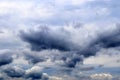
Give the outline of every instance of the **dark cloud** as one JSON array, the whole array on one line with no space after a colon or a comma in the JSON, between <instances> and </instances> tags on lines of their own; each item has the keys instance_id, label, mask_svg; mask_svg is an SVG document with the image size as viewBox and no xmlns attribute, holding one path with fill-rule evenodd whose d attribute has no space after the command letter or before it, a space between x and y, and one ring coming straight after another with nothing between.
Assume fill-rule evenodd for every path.
<instances>
[{"instance_id":1,"label":"dark cloud","mask_svg":"<svg viewBox=\"0 0 120 80\"><path fill-rule=\"evenodd\" d=\"M74 68L76 66L77 62L81 62L81 64L83 60L83 56L78 55L74 55L71 57L67 57L69 58L64 59L65 66L67 67Z\"/></svg>"},{"instance_id":2,"label":"dark cloud","mask_svg":"<svg viewBox=\"0 0 120 80\"><path fill-rule=\"evenodd\" d=\"M40 71L39 73L35 72L32 72L27 74L27 78L37 79L41 79L42 77L42 73Z\"/></svg>"},{"instance_id":3,"label":"dark cloud","mask_svg":"<svg viewBox=\"0 0 120 80\"><path fill-rule=\"evenodd\" d=\"M40 50L47 49L57 49L65 51L70 50L70 47L69 47L71 43L69 42L65 39L63 38L65 37L59 34L57 34L53 32L48 28L42 28L42 30L36 32L34 31L29 32L31 33L26 34L26 33L22 31L21 34L21 38L25 41L29 43L30 43L32 51L33 50L40 51Z\"/></svg>"},{"instance_id":4,"label":"dark cloud","mask_svg":"<svg viewBox=\"0 0 120 80\"><path fill-rule=\"evenodd\" d=\"M29 61L27 62L34 64L45 61L45 58L41 56L37 55L39 54L32 53L34 54L26 53L25 55L25 59Z\"/></svg>"},{"instance_id":5,"label":"dark cloud","mask_svg":"<svg viewBox=\"0 0 120 80\"><path fill-rule=\"evenodd\" d=\"M12 56L10 52L2 52L4 53L0 53L0 66L1 66L11 63L13 60Z\"/></svg>"},{"instance_id":6,"label":"dark cloud","mask_svg":"<svg viewBox=\"0 0 120 80\"><path fill-rule=\"evenodd\" d=\"M62 61L65 61L67 67L75 67L76 63L83 60L81 59L83 58L80 58L81 55L90 56L88 55L93 55L94 53L91 54L90 51L90 49L87 50L86 53L81 52L83 51L80 47L78 42L78 44L74 43L75 42L70 39L72 39L71 36L71 32L68 31L63 28L56 28L58 29L54 28L56 29L52 28L54 29L44 26L46 27L43 27L37 30L38 31L31 30L27 33L23 31L21 31L21 35L20 36L22 39L23 40L26 42L28 42L31 46L31 50L35 51L39 51L47 49L48 50L56 49L61 51L76 52L72 54L71 53L70 58L65 57L61 58L64 60ZM35 63L41 59L39 58L38 60L37 56L35 59L31 60L34 63L35 60ZM80 54L76 57L71 56L75 54L77 54L75 53ZM76 30L78 29L76 28L75 28ZM93 52L92 49L91 51ZM30 55L29 57L31 57ZM34 57L33 55L32 57ZM68 55L69 57L69 54Z\"/></svg>"},{"instance_id":7,"label":"dark cloud","mask_svg":"<svg viewBox=\"0 0 120 80\"><path fill-rule=\"evenodd\" d=\"M106 37L103 38L99 40L96 44L98 44L103 47L107 48L118 47L120 46L120 33Z\"/></svg>"},{"instance_id":8,"label":"dark cloud","mask_svg":"<svg viewBox=\"0 0 120 80\"><path fill-rule=\"evenodd\" d=\"M0 74L0 80L5 80L3 75Z\"/></svg>"},{"instance_id":9,"label":"dark cloud","mask_svg":"<svg viewBox=\"0 0 120 80\"><path fill-rule=\"evenodd\" d=\"M100 36L94 43L95 44L100 45L98 46L106 48L119 47L120 45L120 29L118 28L117 30L109 34L106 34L104 33L101 35ZM120 25L116 25L119 27L120 27Z\"/></svg>"},{"instance_id":10,"label":"dark cloud","mask_svg":"<svg viewBox=\"0 0 120 80\"><path fill-rule=\"evenodd\" d=\"M18 78L23 77L25 73L25 71L21 68L17 66L8 66L4 68L3 70L9 77L16 78L14 77Z\"/></svg>"},{"instance_id":11,"label":"dark cloud","mask_svg":"<svg viewBox=\"0 0 120 80\"><path fill-rule=\"evenodd\" d=\"M5 79L1 77L0 80L4 80Z\"/></svg>"},{"instance_id":12,"label":"dark cloud","mask_svg":"<svg viewBox=\"0 0 120 80\"><path fill-rule=\"evenodd\" d=\"M105 47L108 48L112 47L116 47L120 45L120 30L118 24L117 26L113 28L113 29L109 31L109 29L112 27L108 27L108 30L107 30L103 28L103 31L98 30L100 32L97 32L97 30L90 30L89 31L86 27L77 27L77 28L73 26L74 27L56 27L40 26L39 29L35 30L31 30L27 32L23 31L22 30L20 35L21 39L30 44L31 48L31 50L35 51L48 50L52 50L54 49L59 50L65 52L69 52L66 57L64 54L60 54L64 56L60 59L63 60L66 65L64 66L71 67L75 67L78 62L82 62L82 61L84 57L94 56L100 49ZM38 61L42 60L36 57L35 64ZM81 35L84 34L82 32L86 30L88 30L85 34L86 35ZM89 35L88 37L84 38L85 37L82 37L87 35ZM77 55L75 58L74 54ZM33 60L30 60L34 62L34 57ZM83 57L82 59L81 57L82 55ZM88 33L89 32L91 33Z\"/></svg>"}]
</instances>

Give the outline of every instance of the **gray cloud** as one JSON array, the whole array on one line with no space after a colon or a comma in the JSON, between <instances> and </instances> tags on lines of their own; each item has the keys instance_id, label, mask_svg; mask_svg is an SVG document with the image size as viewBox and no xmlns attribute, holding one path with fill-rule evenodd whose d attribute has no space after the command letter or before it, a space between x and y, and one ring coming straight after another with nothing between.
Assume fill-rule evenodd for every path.
<instances>
[{"instance_id":1,"label":"gray cloud","mask_svg":"<svg viewBox=\"0 0 120 80\"><path fill-rule=\"evenodd\" d=\"M96 44L102 47L106 48L119 47L120 45L120 28L116 29L118 30L114 30L116 31L109 34L103 34L99 36L101 37L97 39L94 44ZM115 26L120 27L120 25L118 24Z\"/></svg>"},{"instance_id":2,"label":"gray cloud","mask_svg":"<svg viewBox=\"0 0 120 80\"><path fill-rule=\"evenodd\" d=\"M28 53L25 54L25 59L28 60L29 63L35 64L40 62L44 62L45 60L45 58L41 56L37 55L39 54L36 54L32 53L34 54Z\"/></svg>"},{"instance_id":3,"label":"gray cloud","mask_svg":"<svg viewBox=\"0 0 120 80\"><path fill-rule=\"evenodd\" d=\"M51 47L49 48L47 44L39 44L35 43L38 47L42 45L46 46L48 48L41 48L36 50L30 49L33 51L27 52L22 51L18 53L25 54L23 55L18 55L20 56L24 56L26 60L28 60L30 63L35 64L41 62L45 62L50 59L52 63L56 63L56 61L61 61L62 59L63 63L60 65L70 68L77 68L76 65L76 64L81 62L82 64L83 59L90 56L94 56L100 49L105 47L105 48L118 47L119 47L119 45L106 47L106 45L108 45L107 43L102 41L104 38L105 40L109 39L108 41L117 43L116 42L116 40L117 40L119 44L119 30L118 28L112 31L108 34L102 36L103 33L100 34L101 37L96 37L91 41L88 37L88 41L85 46L81 47L81 43L84 43L84 41L79 43L75 43L78 41L74 41L75 39L73 41L73 36L71 32L74 31L72 27L72 31L70 32L64 29L58 28L57 28L59 32L59 30L59 29L66 32L61 34L58 32L57 34L56 30L55 31L54 33L56 33L55 36L52 33L52 36L56 37L55 39L57 39L57 35L58 34L63 37L64 40L65 38L67 42L67 38L63 36L67 36L64 34L67 33L70 35L68 42L71 42L69 48L70 49L62 49L58 47ZM11 74L10 70L11 71L15 69L11 68L6 68L8 69L4 70L5 73L12 78L20 77L24 78L24 77L27 79L35 79L48 80L49 78L49 76L45 74L44 75L40 68L36 70L31 71L32 69L32 68L28 70L28 73L26 70L26 74L23 76L25 77L22 76L23 75L19 76L20 73L17 74L17 71L16 71L12 73L16 73L15 75ZM25 32L23 33L25 34L21 34L21 38L23 38L24 35L28 36L28 33L31 40L34 37L35 37L35 40L39 42L39 40L41 40L42 36L41 38L38 38L35 34L39 36L39 34L43 34L39 32L44 29L47 31L50 31L50 34L52 30L54 31L54 29L50 28L51 29L43 28L41 30L28 32L29 33ZM84 70L88 70L92 68L82 68L81 67L81 72L84 69ZM75 30L80 29L82 29L82 27L75 27ZM33 47L34 47L31 43L25 40L27 42ZM84 78L83 76L83 80L85 79L87 80L88 77ZM45 36L49 34L49 33L43 36L43 37L47 37ZM105 45L101 45L102 42ZM9 54L11 57L13 59L11 54ZM53 37L50 36L48 39ZM44 39L47 41L46 38L43 39L44 42ZM56 43L51 43L54 44L58 44ZM58 40L60 38L59 36ZM24 39L29 39L27 38L26 38ZM73 45L73 46L71 45L72 43ZM40 72L37 72L38 70ZM116 39L115 41L113 40ZM61 39L60 41L62 41ZM37 48L36 46L35 48ZM68 70L70 70L69 68ZM20 72L19 70L18 72ZM116 32L113 32L114 31ZM34 33L34 36L33 35ZM111 35L112 34L114 35ZM78 49L79 48L81 49Z\"/></svg>"},{"instance_id":4,"label":"gray cloud","mask_svg":"<svg viewBox=\"0 0 120 80\"><path fill-rule=\"evenodd\" d=\"M0 80L4 80L3 76L4 75L0 74Z\"/></svg>"},{"instance_id":5,"label":"gray cloud","mask_svg":"<svg viewBox=\"0 0 120 80\"><path fill-rule=\"evenodd\" d=\"M116 57L113 56L115 59L112 58L112 56L104 57L109 59L106 59L108 60L102 59L104 55L108 53L100 50L102 49L106 49L106 50L110 49L111 54L116 54L115 50L112 50L112 48L116 48L120 47L120 27L119 25L115 26L113 26L114 22L120 21L119 20L119 2L117 3L113 0L107 0L109 1L101 0L99 1L95 0L91 1L87 0L46 0L42 1L36 0L37 1L29 0L19 0L21 1L13 0L0 0L0 36L0 49L12 49L13 53L13 54L9 52L0 52L0 74L2 74L1 68L5 67L10 65L12 67L8 67L3 70L6 75L0 75L0 80L4 79L7 80L31 80L29 79L38 80L48 80L50 76L47 76L49 75L43 73L40 69L34 70L36 71L31 71L30 67L32 67L36 65L38 65L46 67L53 67L51 73L52 74L55 70L56 72L54 74L58 73L57 72L56 67L59 73L58 69L64 69L64 72L61 72L60 73L63 77L64 73L68 71L68 75L71 70L72 72L70 73L73 73L66 78L53 78L53 80L74 80L74 79L70 77L75 77L73 74L76 74L83 70L86 72L94 68L92 67L86 68L82 68L77 65L79 65L83 64L83 60L88 57L96 55L96 53L100 54L103 53L103 55L100 61L104 61L106 65L111 66L107 62L114 63L114 60L120 63L119 56L115 55ZM97 26L94 26L94 24L84 24L86 25L77 24L61 26L43 26L38 29L34 30L33 28L36 28L32 25L37 25L41 23L43 24L58 25L62 25L73 22L73 23L77 21L85 22L86 23L93 22L97 23ZM16 34L20 28L21 29L27 30L29 28L33 29L27 31L29 32L21 31L20 36L23 41L19 40L17 35ZM19 65L24 67L28 69L28 73L26 72L24 73L24 77L21 73L25 70L21 68L16 69L13 65ZM31 51L26 53L22 53L23 49L26 49L26 43L30 44L31 50ZM95 80L93 79L92 79L88 76L82 76L77 79L75 78L75 80ZM113 78L113 80L120 80L119 76L118 78ZM92 61L97 63L99 62L99 58L98 57L98 62L96 61ZM115 64L119 65L119 63L118 63L117 63L111 65L116 65ZM75 68L76 72L76 73L72 71L74 71ZM10 77L9 78L5 78L6 76ZM18 52L15 52L17 48ZM20 53L18 57L17 53ZM76 69L76 68L80 68L81 69ZM109 23L111 24L113 25L109 25ZM2 32L2 28L4 29ZM41 72L37 72L37 70L39 71ZM79 76L82 74L78 75Z\"/></svg>"},{"instance_id":6,"label":"gray cloud","mask_svg":"<svg viewBox=\"0 0 120 80\"><path fill-rule=\"evenodd\" d=\"M31 33L27 34L26 33L22 31L21 34L21 38L25 41L30 43L31 45L31 49L34 50L41 51L39 50L48 49L57 49L61 50L65 51L63 50L67 51L65 50L71 50L69 46L72 46L70 42L69 42L65 39L63 38L68 36L64 35L62 36L61 34L57 34L53 32L48 28L44 27L46 28L41 28L43 29L37 32L33 31ZM38 35L37 37L35 36Z\"/></svg>"},{"instance_id":7,"label":"gray cloud","mask_svg":"<svg viewBox=\"0 0 120 80\"><path fill-rule=\"evenodd\" d=\"M32 67L32 68L27 70L26 73L25 77L29 79L29 78L33 80L38 80L36 79L40 80L38 79L43 80L49 80L49 76L45 73L42 73L42 68L39 67L39 66L36 66Z\"/></svg>"},{"instance_id":8,"label":"gray cloud","mask_svg":"<svg viewBox=\"0 0 120 80\"><path fill-rule=\"evenodd\" d=\"M119 25L115 26L107 26L107 27L100 30L100 27L94 26L84 26L84 25L80 27L69 26L59 27L55 27L41 26L36 30L31 30L27 32L21 31L21 32L20 36L22 40L30 44L31 48L31 50L35 51L48 50L52 50L54 49L59 50L64 52L68 52L67 56L64 55L66 54L60 54L64 56L60 58L63 60L67 67L76 67L74 66L78 63L76 62L82 62L83 58L86 57L88 57L96 54L96 52L100 50L100 49L104 47L108 48L111 47L115 47L119 46L120 42L119 34ZM111 27L112 29L112 30L110 29ZM96 29L91 29L94 28ZM87 37L82 37L85 36ZM78 56L73 56L76 55ZM83 57L81 57L82 55Z\"/></svg>"},{"instance_id":9,"label":"gray cloud","mask_svg":"<svg viewBox=\"0 0 120 80\"><path fill-rule=\"evenodd\" d=\"M34 66L30 68L26 69L25 69L22 67L16 66L8 65L6 66L1 68L0 74L1 72L0 76L0 80L5 80L3 79L8 80L8 79L11 80L17 80L15 79L20 80L49 80L49 78L50 76L46 73L41 72L43 71L43 68L42 68L38 66Z\"/></svg>"},{"instance_id":10,"label":"gray cloud","mask_svg":"<svg viewBox=\"0 0 120 80\"><path fill-rule=\"evenodd\" d=\"M11 52L1 52L0 55L0 66L7 65L7 64L12 63L13 60Z\"/></svg>"},{"instance_id":11,"label":"gray cloud","mask_svg":"<svg viewBox=\"0 0 120 80\"><path fill-rule=\"evenodd\" d=\"M16 78L14 77L18 78L23 77L25 73L25 71L21 68L17 66L8 66L4 68L3 70L9 77Z\"/></svg>"}]
</instances>

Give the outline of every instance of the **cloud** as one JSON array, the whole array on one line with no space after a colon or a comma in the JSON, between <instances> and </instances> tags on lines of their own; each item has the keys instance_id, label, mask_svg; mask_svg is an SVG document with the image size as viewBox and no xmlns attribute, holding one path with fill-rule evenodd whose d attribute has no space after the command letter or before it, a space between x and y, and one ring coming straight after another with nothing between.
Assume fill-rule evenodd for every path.
<instances>
[{"instance_id":1,"label":"cloud","mask_svg":"<svg viewBox=\"0 0 120 80\"><path fill-rule=\"evenodd\" d=\"M4 80L3 76L4 75L0 74L0 80Z\"/></svg>"},{"instance_id":2,"label":"cloud","mask_svg":"<svg viewBox=\"0 0 120 80\"><path fill-rule=\"evenodd\" d=\"M2 78L0 74L0 80L4 77L7 80L17 80L36 79L46 80L50 79L57 80L94 80L89 76L85 76L87 75L83 73L94 71L94 66L90 67L89 66L85 67L80 66L84 64L84 60L88 63L103 65L102 67L119 67L119 54L115 53L119 53L120 41L120 26L113 23L119 21L119 4L112 0L99 0L101 1L93 0L46 0L42 1L36 0L35 1L31 0L22 0L18 1L14 0L0 0L0 72L2 75ZM23 40L19 40L17 34L20 28L27 31L20 31L20 38ZM9 49L13 52L6 51L8 52L1 52L2 49ZM23 50L31 48L28 52ZM102 74L97 74L97 76L104 75ZM33 29L39 26L41 26L37 29ZM2 71L2 69L3 67L7 67ZM42 67L46 69L45 70L40 68ZM47 75L51 73L52 76ZM67 77L62 75L66 74ZM79 24L76 22L82 22ZM28 30L29 27L32 30ZM21 65L23 67L17 67ZM44 71L48 73L48 74L44 73ZM5 73L5 75L3 74L1 73ZM84 74L84 76L80 75ZM46 24L42 25L39 24ZM62 76L57 76L60 75Z\"/></svg>"},{"instance_id":3,"label":"cloud","mask_svg":"<svg viewBox=\"0 0 120 80\"><path fill-rule=\"evenodd\" d=\"M27 53L29 54L25 54L25 59L29 61L28 62L35 64L40 62L44 62L45 60L45 58L41 56L40 57L37 53L36 56L33 52L33 54Z\"/></svg>"},{"instance_id":4,"label":"cloud","mask_svg":"<svg viewBox=\"0 0 120 80\"><path fill-rule=\"evenodd\" d=\"M11 52L7 51L8 52L4 51L1 51L0 54L0 66L6 65L10 63L12 63L13 59Z\"/></svg>"},{"instance_id":5,"label":"cloud","mask_svg":"<svg viewBox=\"0 0 120 80\"><path fill-rule=\"evenodd\" d=\"M117 31L110 34L103 36L104 35L99 36L102 38L99 38L96 42L96 44L98 44L103 47L108 48L115 47L119 47L120 45L120 29L118 27L118 30L115 30ZM120 25L116 25L119 27L120 27Z\"/></svg>"},{"instance_id":6,"label":"cloud","mask_svg":"<svg viewBox=\"0 0 120 80\"><path fill-rule=\"evenodd\" d=\"M43 73L42 79L45 80L49 80L49 77L47 73Z\"/></svg>"},{"instance_id":7,"label":"cloud","mask_svg":"<svg viewBox=\"0 0 120 80\"><path fill-rule=\"evenodd\" d=\"M119 61L120 53L119 55L120 51L120 49L119 51L120 47L113 47L115 48L111 47L113 48L104 48L99 51L98 51L96 56L92 56L88 58L84 59L84 64L92 64L103 65L105 67L120 67L120 63L116 61Z\"/></svg>"},{"instance_id":8,"label":"cloud","mask_svg":"<svg viewBox=\"0 0 120 80\"><path fill-rule=\"evenodd\" d=\"M105 80L112 80L113 76L111 74L107 73L103 73L99 74L94 74L90 76L92 79L97 80L95 79L100 80L102 80L100 79Z\"/></svg>"},{"instance_id":9,"label":"cloud","mask_svg":"<svg viewBox=\"0 0 120 80\"><path fill-rule=\"evenodd\" d=\"M31 33L27 35L26 33L22 32L21 34L21 38L25 41L30 43L31 47L32 50L35 51L40 51L46 49L50 50L55 49L57 49L61 51L71 51L76 49L75 47L74 49L74 44L70 41L64 38L68 36L64 34L67 34L67 32L64 32L64 29L63 32L63 34L59 33L56 33L54 29L49 29L48 27L44 27L44 28L37 32L38 33L34 32L36 34ZM73 59L69 58L69 59L64 56L65 63L67 63L67 66L70 67L74 67L78 60L79 61L82 60L76 57L78 56L71 58ZM40 35L37 37L35 37L35 34ZM68 35L70 35L70 33L68 33ZM62 28L60 31L61 33ZM37 58L37 57L35 58L36 60ZM33 59L33 58L29 58L32 59ZM58 35L58 39L57 37ZM38 59L40 59L39 57ZM68 38L69 40L69 37Z\"/></svg>"},{"instance_id":10,"label":"cloud","mask_svg":"<svg viewBox=\"0 0 120 80\"><path fill-rule=\"evenodd\" d=\"M67 41L64 39L64 35L65 36L63 33L63 37L60 33L56 34L55 33L55 37L54 35L53 36L54 32L48 28L44 28L42 29L36 33L36 32L28 34L27 34L23 32L21 32L21 38L25 41L27 41L31 43L31 45L34 45L30 47L32 47L32 50L39 50L37 51L44 49L52 49L53 48L63 50L70 50L69 46L68 48L68 43L71 43ZM35 34L39 34L39 36L37 37L35 37ZM56 36L58 36L58 40L56 37ZM38 41L37 39L42 39ZM63 43L64 45L65 46L62 45ZM32 40L31 38L32 36Z\"/></svg>"},{"instance_id":11,"label":"cloud","mask_svg":"<svg viewBox=\"0 0 120 80\"><path fill-rule=\"evenodd\" d=\"M36 66L32 67L32 68L27 70L26 73L26 77L25 75L26 78L37 79L45 80L49 80L49 76L45 73L42 73L42 68L38 66Z\"/></svg>"},{"instance_id":12,"label":"cloud","mask_svg":"<svg viewBox=\"0 0 120 80\"><path fill-rule=\"evenodd\" d=\"M68 67L72 68L76 66L77 62L81 62L81 64L83 60L83 56L75 55L72 56L74 57L69 57L63 58L64 62L64 64L67 68ZM75 54L74 52L73 54Z\"/></svg>"},{"instance_id":13,"label":"cloud","mask_svg":"<svg viewBox=\"0 0 120 80\"><path fill-rule=\"evenodd\" d=\"M3 79L7 80L5 79L13 80L17 80L15 79L20 80L32 80L30 79L35 80L40 80L38 79L43 80L49 80L49 76L50 77L47 73L43 73L42 70L44 69L38 66L34 66L31 68L26 69L22 67L18 66L14 65L16 66L10 65L8 66L6 66L1 68L1 72L0 79L3 80L1 79L5 80ZM2 76L3 74L3 78Z\"/></svg>"},{"instance_id":14,"label":"cloud","mask_svg":"<svg viewBox=\"0 0 120 80\"><path fill-rule=\"evenodd\" d=\"M4 68L3 71L10 77L15 78L13 77L19 78L24 76L25 72L23 69L17 66L10 66L12 67L8 66Z\"/></svg>"},{"instance_id":15,"label":"cloud","mask_svg":"<svg viewBox=\"0 0 120 80\"><path fill-rule=\"evenodd\" d=\"M77 21L86 22L96 21L98 20L105 19L105 20L109 18L110 17L111 19L111 16L108 15L110 15L112 11L110 11L109 6L108 8L105 4L105 7L97 5L96 4L92 5L92 3L103 2L101 3L106 3L107 1L86 0L58 0L50 1L52 0L46 1L35 1L29 0L31 1L25 0L18 1L14 0L11 1L7 0L4 1L2 0L0 4L0 18L1 16L0 22L2 27L12 28L12 31L17 25L17 29L20 29L29 28L28 26L34 27L31 25L41 24L39 23L44 24L57 25L61 25L72 22L79 22ZM47 3L47 7L46 5ZM87 6L88 5L90 6ZM6 23L8 24L5 24ZM15 24L12 24L13 23Z\"/></svg>"},{"instance_id":16,"label":"cloud","mask_svg":"<svg viewBox=\"0 0 120 80\"><path fill-rule=\"evenodd\" d=\"M56 60L60 60L62 56L60 54L62 53L60 51L54 50L48 50L36 51L26 50L22 52L23 54L24 59L23 57L24 60L25 58L26 62L27 60L29 64L34 64L32 65L40 64L40 66L48 67L48 64L50 68L50 65L56 64L55 63ZM52 54L52 55L51 56L51 54Z\"/></svg>"},{"instance_id":17,"label":"cloud","mask_svg":"<svg viewBox=\"0 0 120 80\"><path fill-rule=\"evenodd\" d=\"M59 50L63 52L67 52L67 56L64 55L66 54L61 54L61 60L63 60L67 67L75 67L75 66L78 62L82 62L83 58L86 57L93 56L100 50L105 47L108 48L112 47L116 47L119 46L120 41L119 38L119 25L106 26L105 28L100 29L100 26L92 25L85 25L77 27L74 27L73 25L58 27L54 27L43 26L43 25L34 30L31 30L27 32L21 31L20 36L22 40L30 44L31 50L34 51L39 51L37 52L44 50Z\"/></svg>"},{"instance_id":18,"label":"cloud","mask_svg":"<svg viewBox=\"0 0 120 80\"><path fill-rule=\"evenodd\" d=\"M17 33L11 30L4 27L5 28L0 28L2 32L0 35L0 42L1 46L0 44L0 50L9 49L17 49L22 47L22 42L19 38L18 36L17 38ZM6 40L6 41L5 42L5 40Z\"/></svg>"},{"instance_id":19,"label":"cloud","mask_svg":"<svg viewBox=\"0 0 120 80\"><path fill-rule=\"evenodd\" d=\"M50 80L64 80L62 78L54 76L52 76L51 75Z\"/></svg>"}]
</instances>

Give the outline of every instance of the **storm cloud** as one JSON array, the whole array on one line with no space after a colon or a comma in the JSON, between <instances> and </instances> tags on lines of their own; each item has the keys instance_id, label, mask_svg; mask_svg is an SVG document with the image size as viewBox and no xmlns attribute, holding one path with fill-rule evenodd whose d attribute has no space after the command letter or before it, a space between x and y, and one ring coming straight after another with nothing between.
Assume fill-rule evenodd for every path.
<instances>
[{"instance_id":1,"label":"storm cloud","mask_svg":"<svg viewBox=\"0 0 120 80\"><path fill-rule=\"evenodd\" d=\"M10 63L12 63L13 59L11 52L7 51L5 52L1 51L3 52L0 52L0 66L6 65Z\"/></svg>"},{"instance_id":2,"label":"storm cloud","mask_svg":"<svg viewBox=\"0 0 120 80\"><path fill-rule=\"evenodd\" d=\"M28 34L26 34L26 33L22 31L21 34L21 38L25 41L30 43L31 45L31 49L34 50L41 51L39 50L48 49L56 49L63 50L68 51L66 50L71 50L72 43L71 45L70 41L66 40L65 37L69 39L69 36L68 38L69 34L67 37L67 35L63 35L68 33L63 32L63 34L54 32L55 30L50 29L47 27L41 27L43 28L39 29L39 31L35 32L37 31L32 31Z\"/></svg>"},{"instance_id":3,"label":"storm cloud","mask_svg":"<svg viewBox=\"0 0 120 80\"><path fill-rule=\"evenodd\" d=\"M119 46L120 42L120 37L119 39L120 32L119 34L120 30L119 25L112 26L107 26L104 28L100 30L100 26L92 26L86 25L88 26L82 25L84 26L74 27L73 25L60 27L43 26L43 25L34 30L29 30L28 32L22 31L21 32L20 36L22 40L30 44L31 50L35 51L50 50L55 50L53 49L59 50L64 52L68 52L67 57L65 55L60 59L63 60L67 67L76 67L74 66L78 63L76 62L82 62L83 58L86 57L93 56L102 48L107 47L105 48L115 47ZM91 29L94 28L96 29ZM78 56L73 56L76 55ZM61 55L63 55L62 53ZM81 57L82 56L84 57Z\"/></svg>"}]
</instances>

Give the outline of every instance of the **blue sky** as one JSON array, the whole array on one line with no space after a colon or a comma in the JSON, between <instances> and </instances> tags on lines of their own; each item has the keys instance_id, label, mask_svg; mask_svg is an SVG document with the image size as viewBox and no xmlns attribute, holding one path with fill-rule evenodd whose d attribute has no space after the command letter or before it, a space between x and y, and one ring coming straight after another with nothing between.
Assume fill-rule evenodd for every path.
<instances>
[{"instance_id":1,"label":"blue sky","mask_svg":"<svg viewBox=\"0 0 120 80\"><path fill-rule=\"evenodd\" d=\"M78 79L85 80L119 80L120 70L119 71L120 65L120 21L119 23L120 17L120 0L18 0L0 0L0 79L7 80L14 80L18 79L23 80L80 80ZM13 69L14 73L10 73ZM37 77L33 76L37 74Z\"/></svg>"}]
</instances>

